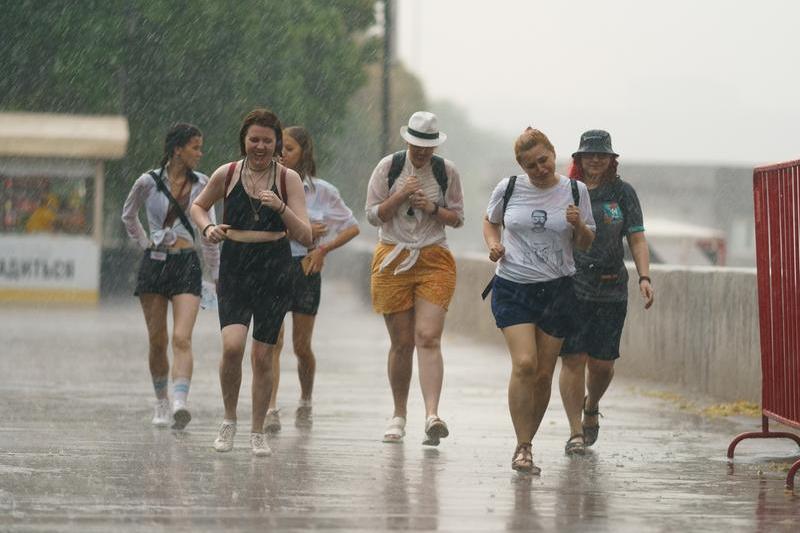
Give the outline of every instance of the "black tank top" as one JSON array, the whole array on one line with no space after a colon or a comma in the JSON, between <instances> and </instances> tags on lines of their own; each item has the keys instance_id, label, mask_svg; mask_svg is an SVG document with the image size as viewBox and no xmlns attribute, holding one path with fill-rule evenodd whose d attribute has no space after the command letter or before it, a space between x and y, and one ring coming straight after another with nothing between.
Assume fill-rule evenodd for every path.
<instances>
[{"instance_id":1,"label":"black tank top","mask_svg":"<svg viewBox=\"0 0 800 533\"><path fill-rule=\"evenodd\" d=\"M242 230L280 232L286 231L286 226L281 217L276 211L261 205L260 201L251 198L244 188L240 177L237 183L225 199L224 206L223 223L230 225L231 229ZM273 184L271 190L280 197L277 188L277 184ZM258 221L254 216L254 209L258 216Z\"/></svg>"}]
</instances>

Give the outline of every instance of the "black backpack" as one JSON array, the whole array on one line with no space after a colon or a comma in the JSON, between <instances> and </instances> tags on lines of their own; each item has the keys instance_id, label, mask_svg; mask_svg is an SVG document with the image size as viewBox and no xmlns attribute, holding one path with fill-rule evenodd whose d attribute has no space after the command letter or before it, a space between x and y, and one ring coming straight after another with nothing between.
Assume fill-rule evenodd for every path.
<instances>
[{"instance_id":1,"label":"black backpack","mask_svg":"<svg viewBox=\"0 0 800 533\"><path fill-rule=\"evenodd\" d=\"M433 174L436 180L439 185L443 195L445 194L448 186L448 178L446 172L445 162L443 158L439 156L433 155L431 159L431 165ZM404 167L406 159L406 150L393 153L392 161L388 175L388 187L391 188Z\"/></svg>"},{"instance_id":2,"label":"black backpack","mask_svg":"<svg viewBox=\"0 0 800 533\"><path fill-rule=\"evenodd\" d=\"M504 227L504 216L515 186L517 175L512 175L509 179L507 186L504 192L502 208L502 217L501 222ZM579 206L580 200L579 191L577 185L577 181L571 178L571 190L575 207Z\"/></svg>"},{"instance_id":3,"label":"black backpack","mask_svg":"<svg viewBox=\"0 0 800 533\"><path fill-rule=\"evenodd\" d=\"M501 222L504 228L504 216L515 186L517 175L512 175L509 179L508 183L503 195L502 214ZM579 192L576 180L570 179L571 190L575 207L579 206L580 200ZM484 301L491 291L494 283L494 275L482 292L481 296Z\"/></svg>"}]
</instances>

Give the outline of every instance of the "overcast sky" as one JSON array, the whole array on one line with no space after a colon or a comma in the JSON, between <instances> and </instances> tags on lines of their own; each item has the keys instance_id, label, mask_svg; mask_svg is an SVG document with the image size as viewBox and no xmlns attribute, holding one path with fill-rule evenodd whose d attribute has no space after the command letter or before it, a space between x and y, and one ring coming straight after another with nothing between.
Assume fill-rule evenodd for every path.
<instances>
[{"instance_id":1,"label":"overcast sky","mask_svg":"<svg viewBox=\"0 0 800 533\"><path fill-rule=\"evenodd\" d=\"M397 0L397 52L400 59L422 79L430 99L449 99L463 108L475 124L512 137L530 123L549 135L561 157L575 150L581 132L595 127L611 131L615 150L631 161L763 163L800 158L800 0L733 1L717 0L608 0L604 2L585 0L541 1L531 0ZM447 132L455 143L458 132Z\"/></svg>"}]
</instances>

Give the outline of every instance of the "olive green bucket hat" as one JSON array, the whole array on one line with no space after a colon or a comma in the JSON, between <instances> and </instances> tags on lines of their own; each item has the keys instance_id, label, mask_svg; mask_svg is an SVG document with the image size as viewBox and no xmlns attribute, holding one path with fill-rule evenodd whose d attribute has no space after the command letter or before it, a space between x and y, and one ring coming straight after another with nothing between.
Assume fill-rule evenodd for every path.
<instances>
[{"instance_id":1,"label":"olive green bucket hat","mask_svg":"<svg viewBox=\"0 0 800 533\"><path fill-rule=\"evenodd\" d=\"M579 149L571 157L575 157L585 153L595 153L608 154L615 156L620 155L613 151L611 137L607 131L601 130L590 130L585 132L581 135Z\"/></svg>"}]
</instances>

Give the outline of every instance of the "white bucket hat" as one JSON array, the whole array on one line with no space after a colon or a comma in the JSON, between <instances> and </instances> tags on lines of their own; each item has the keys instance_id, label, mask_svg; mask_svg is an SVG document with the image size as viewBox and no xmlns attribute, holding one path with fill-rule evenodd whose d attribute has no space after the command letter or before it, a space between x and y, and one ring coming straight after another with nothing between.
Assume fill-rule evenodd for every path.
<instances>
[{"instance_id":1,"label":"white bucket hat","mask_svg":"<svg viewBox=\"0 0 800 533\"><path fill-rule=\"evenodd\" d=\"M438 120L435 114L424 111L417 111L410 118L407 126L401 126L400 131L401 137L414 146L425 147L435 147L445 142L447 136L444 132L440 132L438 126Z\"/></svg>"}]
</instances>

